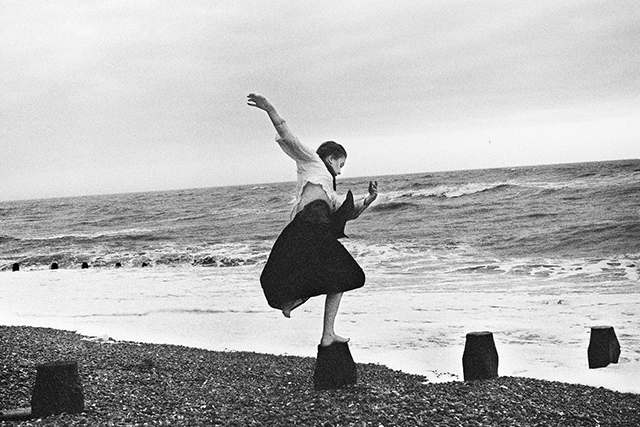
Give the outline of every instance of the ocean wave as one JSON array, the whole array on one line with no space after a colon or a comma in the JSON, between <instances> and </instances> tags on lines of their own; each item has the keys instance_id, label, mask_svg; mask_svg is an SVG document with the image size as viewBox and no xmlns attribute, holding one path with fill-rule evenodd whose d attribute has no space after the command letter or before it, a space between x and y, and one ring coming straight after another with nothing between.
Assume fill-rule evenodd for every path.
<instances>
[{"instance_id":1,"label":"ocean wave","mask_svg":"<svg viewBox=\"0 0 640 427\"><path fill-rule=\"evenodd\" d=\"M51 268L54 263L58 269L80 269L83 263L87 263L90 268L109 268L172 267L188 266L205 267L233 267L252 266L266 261L272 241L256 241L253 245L239 244L223 244L208 246L194 246L180 247L176 245L167 245L155 248L138 248L130 251L123 249L116 251L111 251L108 247L92 246L88 249L76 247L67 251L54 250L48 253L43 253L43 248L38 248L37 252L23 255L15 259L0 258L0 271L10 271L14 262L20 264L21 268L39 270Z\"/></svg>"},{"instance_id":2,"label":"ocean wave","mask_svg":"<svg viewBox=\"0 0 640 427\"><path fill-rule=\"evenodd\" d=\"M196 266L213 267L236 267L249 265L253 265L259 262L259 260L255 258L247 258L224 256L215 256L208 255L204 256L193 257L192 265Z\"/></svg>"},{"instance_id":3,"label":"ocean wave","mask_svg":"<svg viewBox=\"0 0 640 427\"><path fill-rule=\"evenodd\" d=\"M557 192L581 190L592 191L599 189L606 189L606 191L627 191L630 189L637 188L637 180L634 176L627 173L621 173L618 171L608 171L608 173L585 173L569 178L555 178L551 180L525 180L519 183L521 187L539 190L543 190L545 194L553 194Z\"/></svg>"},{"instance_id":4,"label":"ocean wave","mask_svg":"<svg viewBox=\"0 0 640 427\"><path fill-rule=\"evenodd\" d=\"M480 264L462 267L451 270L451 273L464 274L529 276L567 281L575 281L598 283L603 282L613 282L626 280L635 281L640 281L640 267L637 259L623 258L610 258L606 259L575 259L548 263L511 261L511 262Z\"/></svg>"},{"instance_id":5,"label":"ocean wave","mask_svg":"<svg viewBox=\"0 0 640 427\"><path fill-rule=\"evenodd\" d=\"M391 211L403 210L405 209L416 208L419 206L413 203L407 202L398 202L391 201L387 202L382 202L374 205L369 209L372 211L382 212Z\"/></svg>"},{"instance_id":6,"label":"ocean wave","mask_svg":"<svg viewBox=\"0 0 640 427\"><path fill-rule=\"evenodd\" d=\"M277 196L273 196L266 201L267 204L274 204L279 203L277 204L283 203L283 197Z\"/></svg>"},{"instance_id":7,"label":"ocean wave","mask_svg":"<svg viewBox=\"0 0 640 427\"><path fill-rule=\"evenodd\" d=\"M581 174L576 177L579 178L586 178L594 176L598 175L597 174L596 172L587 172L582 174Z\"/></svg>"},{"instance_id":8,"label":"ocean wave","mask_svg":"<svg viewBox=\"0 0 640 427\"><path fill-rule=\"evenodd\" d=\"M1 234L0 235L0 243L4 243L16 241L20 241L21 239L12 236Z\"/></svg>"},{"instance_id":9,"label":"ocean wave","mask_svg":"<svg viewBox=\"0 0 640 427\"><path fill-rule=\"evenodd\" d=\"M400 199L452 198L457 198L465 196L469 196L482 193L496 191L502 191L519 187L517 184L505 182L497 182L495 183L471 183L456 185L431 185L418 189L411 189L395 191L384 194L386 200L393 201Z\"/></svg>"},{"instance_id":10,"label":"ocean wave","mask_svg":"<svg viewBox=\"0 0 640 427\"><path fill-rule=\"evenodd\" d=\"M559 215L558 213L552 212L536 212L534 213L529 213L521 216L521 218L526 219L537 219L542 218L555 217Z\"/></svg>"},{"instance_id":11,"label":"ocean wave","mask_svg":"<svg viewBox=\"0 0 640 427\"><path fill-rule=\"evenodd\" d=\"M169 222L186 222L200 220L206 218L210 216L210 214L197 214L193 215L190 215L180 216L166 220Z\"/></svg>"},{"instance_id":12,"label":"ocean wave","mask_svg":"<svg viewBox=\"0 0 640 427\"><path fill-rule=\"evenodd\" d=\"M413 189L411 190L416 189L420 190L421 189L437 187L444 184L442 184L432 181L428 182L413 182L409 185L404 188Z\"/></svg>"},{"instance_id":13,"label":"ocean wave","mask_svg":"<svg viewBox=\"0 0 640 427\"><path fill-rule=\"evenodd\" d=\"M438 197L455 198L473 195L486 192L505 190L516 186L517 185L506 183L471 183L458 186L441 186L437 187L433 190L433 194L428 193L426 194L420 194L417 196L426 197L430 197L434 196Z\"/></svg>"},{"instance_id":14,"label":"ocean wave","mask_svg":"<svg viewBox=\"0 0 640 427\"><path fill-rule=\"evenodd\" d=\"M157 234L157 232L149 229L132 228L128 229L107 231L103 231L95 233L73 233L40 237L32 237L27 239L23 239L24 242L32 242L36 243L41 242L75 242L79 243L84 242L90 242L114 238L124 238L134 240L156 240L160 238Z\"/></svg>"},{"instance_id":15,"label":"ocean wave","mask_svg":"<svg viewBox=\"0 0 640 427\"><path fill-rule=\"evenodd\" d=\"M562 238L557 240L549 246L552 251L559 253L582 253L586 254L597 251L601 254L635 254L640 253L640 224L630 218L628 222L612 222L597 224L575 225L562 231Z\"/></svg>"},{"instance_id":16,"label":"ocean wave","mask_svg":"<svg viewBox=\"0 0 640 427\"><path fill-rule=\"evenodd\" d=\"M615 189L616 191L615 196L618 197L637 197L640 192L640 183L634 183Z\"/></svg>"}]
</instances>

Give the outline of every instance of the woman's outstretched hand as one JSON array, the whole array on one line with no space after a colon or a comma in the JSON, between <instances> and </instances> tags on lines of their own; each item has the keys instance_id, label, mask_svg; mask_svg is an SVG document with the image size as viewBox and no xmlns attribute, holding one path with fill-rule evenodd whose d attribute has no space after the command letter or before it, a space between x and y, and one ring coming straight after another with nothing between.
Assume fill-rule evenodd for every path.
<instances>
[{"instance_id":1,"label":"woman's outstretched hand","mask_svg":"<svg viewBox=\"0 0 640 427\"><path fill-rule=\"evenodd\" d=\"M254 107L255 107L268 112L274 109L273 105L268 101L265 97L258 94L252 93L248 95L248 105Z\"/></svg>"},{"instance_id":2,"label":"woman's outstretched hand","mask_svg":"<svg viewBox=\"0 0 640 427\"><path fill-rule=\"evenodd\" d=\"M365 207L371 204L377 198L378 192L378 185L377 181L371 181L370 180L368 192L369 190L369 195L365 198L364 203Z\"/></svg>"}]
</instances>

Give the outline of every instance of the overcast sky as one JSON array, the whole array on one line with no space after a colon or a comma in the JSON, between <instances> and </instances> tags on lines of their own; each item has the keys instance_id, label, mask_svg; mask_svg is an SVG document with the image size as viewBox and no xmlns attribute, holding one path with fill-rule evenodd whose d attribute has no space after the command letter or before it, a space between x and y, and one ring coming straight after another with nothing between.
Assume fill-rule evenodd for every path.
<instances>
[{"instance_id":1,"label":"overcast sky","mask_svg":"<svg viewBox=\"0 0 640 427\"><path fill-rule=\"evenodd\" d=\"M271 100L296 134L312 148L329 138L342 143L350 154L342 175L375 177L387 174L636 158L640 157L640 2L635 0L491 1L238 1L188 0L174 1L0 0L0 200L100 194L295 180L295 166L274 143L274 131L265 113L246 105L246 94L256 91Z\"/></svg>"}]
</instances>

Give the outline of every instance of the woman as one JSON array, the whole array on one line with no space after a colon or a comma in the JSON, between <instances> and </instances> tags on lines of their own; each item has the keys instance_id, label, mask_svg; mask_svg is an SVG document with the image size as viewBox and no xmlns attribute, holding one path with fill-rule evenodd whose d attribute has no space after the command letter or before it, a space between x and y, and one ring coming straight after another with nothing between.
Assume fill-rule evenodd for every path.
<instances>
[{"instance_id":1,"label":"woman","mask_svg":"<svg viewBox=\"0 0 640 427\"><path fill-rule=\"evenodd\" d=\"M291 223L285 228L275 243L261 276L261 285L270 306L281 310L285 317L290 317L292 311L313 296L327 294L326 298L321 346L328 346L334 343L349 341L335 333L334 326L343 292L364 286L365 277L362 269L337 239L344 236L344 226L346 221L357 218L377 197L377 182L369 182L369 195L355 204L350 190L343 204L338 201L334 180L344 166L347 154L342 146L332 141L324 142L315 153L299 141L291 132L286 123L267 99L257 94L249 94L248 105L261 109L267 113L278 134L276 140L285 153L297 163L297 188Z\"/></svg>"}]
</instances>

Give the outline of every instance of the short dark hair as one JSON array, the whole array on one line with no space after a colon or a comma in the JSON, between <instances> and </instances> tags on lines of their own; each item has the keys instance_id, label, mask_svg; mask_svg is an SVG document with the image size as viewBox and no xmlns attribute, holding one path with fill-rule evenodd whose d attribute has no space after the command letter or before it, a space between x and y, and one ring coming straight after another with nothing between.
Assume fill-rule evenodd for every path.
<instances>
[{"instance_id":1,"label":"short dark hair","mask_svg":"<svg viewBox=\"0 0 640 427\"><path fill-rule=\"evenodd\" d=\"M347 153L343 146L339 144L334 141L325 141L320 145L316 151L320 158L324 160L331 156L338 157L342 157L347 158Z\"/></svg>"}]
</instances>

